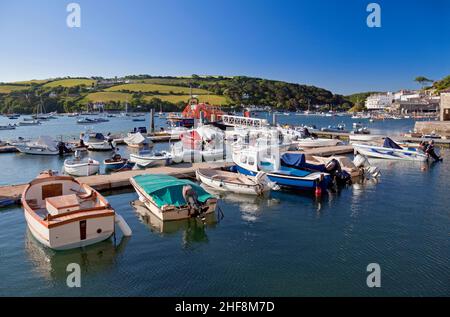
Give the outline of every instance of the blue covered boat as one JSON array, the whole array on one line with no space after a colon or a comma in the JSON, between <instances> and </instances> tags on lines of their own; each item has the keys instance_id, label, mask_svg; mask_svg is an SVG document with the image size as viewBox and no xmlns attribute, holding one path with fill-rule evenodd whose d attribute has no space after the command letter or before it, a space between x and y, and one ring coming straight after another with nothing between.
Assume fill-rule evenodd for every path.
<instances>
[{"instance_id":1,"label":"blue covered boat","mask_svg":"<svg viewBox=\"0 0 450 317\"><path fill-rule=\"evenodd\" d=\"M266 173L268 178L273 182L281 186L301 190L314 190L318 187L325 189L331 184L331 178L329 174L325 172L325 166L308 164L304 161L304 156L286 155L280 157L276 147L270 151L249 147L244 149L236 147L233 151L233 160L236 165L237 171L243 174L255 176L258 172L262 171Z\"/></svg>"}]
</instances>

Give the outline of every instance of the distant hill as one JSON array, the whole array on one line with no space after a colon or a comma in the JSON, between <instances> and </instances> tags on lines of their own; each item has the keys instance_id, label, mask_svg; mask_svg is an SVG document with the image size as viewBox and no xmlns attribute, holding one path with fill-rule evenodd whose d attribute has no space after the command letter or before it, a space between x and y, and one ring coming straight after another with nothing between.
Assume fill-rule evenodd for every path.
<instances>
[{"instance_id":1,"label":"distant hill","mask_svg":"<svg viewBox=\"0 0 450 317\"><path fill-rule=\"evenodd\" d=\"M432 86L433 89L436 89L437 92L440 92L447 89L450 89L450 75L445 77L441 80L435 81Z\"/></svg>"},{"instance_id":2,"label":"distant hill","mask_svg":"<svg viewBox=\"0 0 450 317\"><path fill-rule=\"evenodd\" d=\"M298 110L307 108L308 104L321 106L324 110L329 108L347 110L354 104L349 99L318 87L265 79L242 76L227 77L221 76L199 76L195 75L184 77L138 75L132 75L122 78L109 79L100 77L84 78L62 78L24 81L13 83L0 84L0 112L31 113L37 104L42 102L46 111L57 111L61 112L78 111L86 108L89 103L98 102L104 103L109 110L123 110L125 102L129 104L129 109L147 110L151 108L162 108L168 111L182 109L192 93L198 97L200 101L223 106L262 105L280 109Z\"/></svg>"}]
</instances>

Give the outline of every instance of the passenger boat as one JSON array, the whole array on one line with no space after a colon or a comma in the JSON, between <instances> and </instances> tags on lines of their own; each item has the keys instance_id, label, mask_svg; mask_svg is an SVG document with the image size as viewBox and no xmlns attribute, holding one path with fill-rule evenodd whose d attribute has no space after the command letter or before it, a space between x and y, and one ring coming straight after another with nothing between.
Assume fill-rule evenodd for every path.
<instances>
[{"instance_id":1,"label":"passenger boat","mask_svg":"<svg viewBox=\"0 0 450 317\"><path fill-rule=\"evenodd\" d=\"M121 216L117 214L105 198L88 185L81 183L70 176L59 176L50 171L40 175L28 184L23 193L21 200L24 210L25 217L29 230L36 239L47 247L57 250L64 250L87 246L107 239L115 232L115 221L126 235L131 235L131 230Z\"/></svg>"},{"instance_id":2,"label":"passenger boat","mask_svg":"<svg viewBox=\"0 0 450 317\"><path fill-rule=\"evenodd\" d=\"M214 212L216 207L217 199L206 191L200 186L192 181L179 179L166 175L152 175L148 174L131 177L130 181L137 193L140 201L144 203L147 208L160 219L164 221L171 220L177 220L200 216L201 217Z\"/></svg>"},{"instance_id":3,"label":"passenger boat","mask_svg":"<svg viewBox=\"0 0 450 317\"><path fill-rule=\"evenodd\" d=\"M156 165L170 165L172 162L172 155L166 151L156 152L145 150L140 152L137 154L133 154L135 153L130 154L130 162L136 163L137 166L145 168Z\"/></svg>"},{"instance_id":4,"label":"passenger boat","mask_svg":"<svg viewBox=\"0 0 450 317\"><path fill-rule=\"evenodd\" d=\"M398 160L419 161L423 162L427 160L428 156L417 148L404 148L399 145L390 138L386 137L382 146L377 145L373 145L352 143L355 152L369 157Z\"/></svg>"},{"instance_id":5,"label":"passenger boat","mask_svg":"<svg viewBox=\"0 0 450 317\"><path fill-rule=\"evenodd\" d=\"M237 171L243 174L255 176L261 171L266 172L269 179L279 185L285 187L301 190L313 190L317 188L324 189L328 187L331 181L331 177L328 173L320 172L305 168L303 163L299 161L295 169L294 167L282 166L278 149L274 148L269 149L249 147L245 148L238 147L233 149L232 154L233 160L237 167Z\"/></svg>"},{"instance_id":6,"label":"passenger boat","mask_svg":"<svg viewBox=\"0 0 450 317\"><path fill-rule=\"evenodd\" d=\"M64 170L67 174L75 176L89 176L95 174L99 172L100 164L99 162L90 158L82 159L78 157L73 158L75 159L66 159L64 162Z\"/></svg>"},{"instance_id":7,"label":"passenger boat","mask_svg":"<svg viewBox=\"0 0 450 317\"><path fill-rule=\"evenodd\" d=\"M276 187L276 184L269 180L264 172L260 172L255 176L243 175L243 174L211 169L196 169L196 178L205 185L216 190L241 194L252 195L262 195L267 192Z\"/></svg>"},{"instance_id":8,"label":"passenger boat","mask_svg":"<svg viewBox=\"0 0 450 317\"><path fill-rule=\"evenodd\" d=\"M27 154L40 155L56 155L68 153L72 153L72 150L65 145L64 143L55 141L48 136L41 136L35 141L31 141L20 143L14 143L14 147L15 146L19 152Z\"/></svg>"},{"instance_id":9,"label":"passenger boat","mask_svg":"<svg viewBox=\"0 0 450 317\"><path fill-rule=\"evenodd\" d=\"M149 139L141 134L140 132L135 132L137 133L129 133L127 137L125 139L124 137L124 141L129 147L140 148L138 147L149 146L153 146L153 142Z\"/></svg>"},{"instance_id":10,"label":"passenger boat","mask_svg":"<svg viewBox=\"0 0 450 317\"><path fill-rule=\"evenodd\" d=\"M103 163L105 167L106 170L115 171L119 170L123 170L131 168L136 164L132 162L125 158L122 158L120 154L114 154L112 158L108 159L105 159Z\"/></svg>"}]
</instances>

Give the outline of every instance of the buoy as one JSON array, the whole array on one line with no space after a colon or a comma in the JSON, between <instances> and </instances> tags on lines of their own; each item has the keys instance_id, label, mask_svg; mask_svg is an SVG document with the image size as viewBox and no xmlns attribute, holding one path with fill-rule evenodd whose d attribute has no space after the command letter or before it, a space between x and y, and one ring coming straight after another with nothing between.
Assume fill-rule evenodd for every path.
<instances>
[{"instance_id":1,"label":"buoy","mask_svg":"<svg viewBox=\"0 0 450 317\"><path fill-rule=\"evenodd\" d=\"M132 235L132 231L128 224L127 224L125 220L121 215L116 213L115 218L115 223L118 225L122 232L124 236L130 236Z\"/></svg>"},{"instance_id":2,"label":"buoy","mask_svg":"<svg viewBox=\"0 0 450 317\"><path fill-rule=\"evenodd\" d=\"M316 186L315 191L315 195L316 197L320 197L322 193L322 190L320 186Z\"/></svg>"}]
</instances>

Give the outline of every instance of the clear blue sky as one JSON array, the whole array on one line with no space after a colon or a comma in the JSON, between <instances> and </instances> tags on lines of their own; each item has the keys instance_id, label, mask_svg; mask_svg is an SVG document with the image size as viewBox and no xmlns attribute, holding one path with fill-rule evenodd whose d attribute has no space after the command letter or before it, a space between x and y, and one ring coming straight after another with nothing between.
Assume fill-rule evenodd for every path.
<instances>
[{"instance_id":1,"label":"clear blue sky","mask_svg":"<svg viewBox=\"0 0 450 317\"><path fill-rule=\"evenodd\" d=\"M175 75L210 74L255 76L314 85L342 94L371 90L393 90L416 87L412 80L418 75L438 79L450 74L450 0L392 0L388 1L336 0L277 0L94 0L65 1L61 0L0 0L0 82L66 76L118 76L130 74ZM66 4L77 1L81 6L81 29L69 29L66 25ZM381 4L381 28L368 28L366 24L366 5L372 1Z\"/></svg>"}]
</instances>

